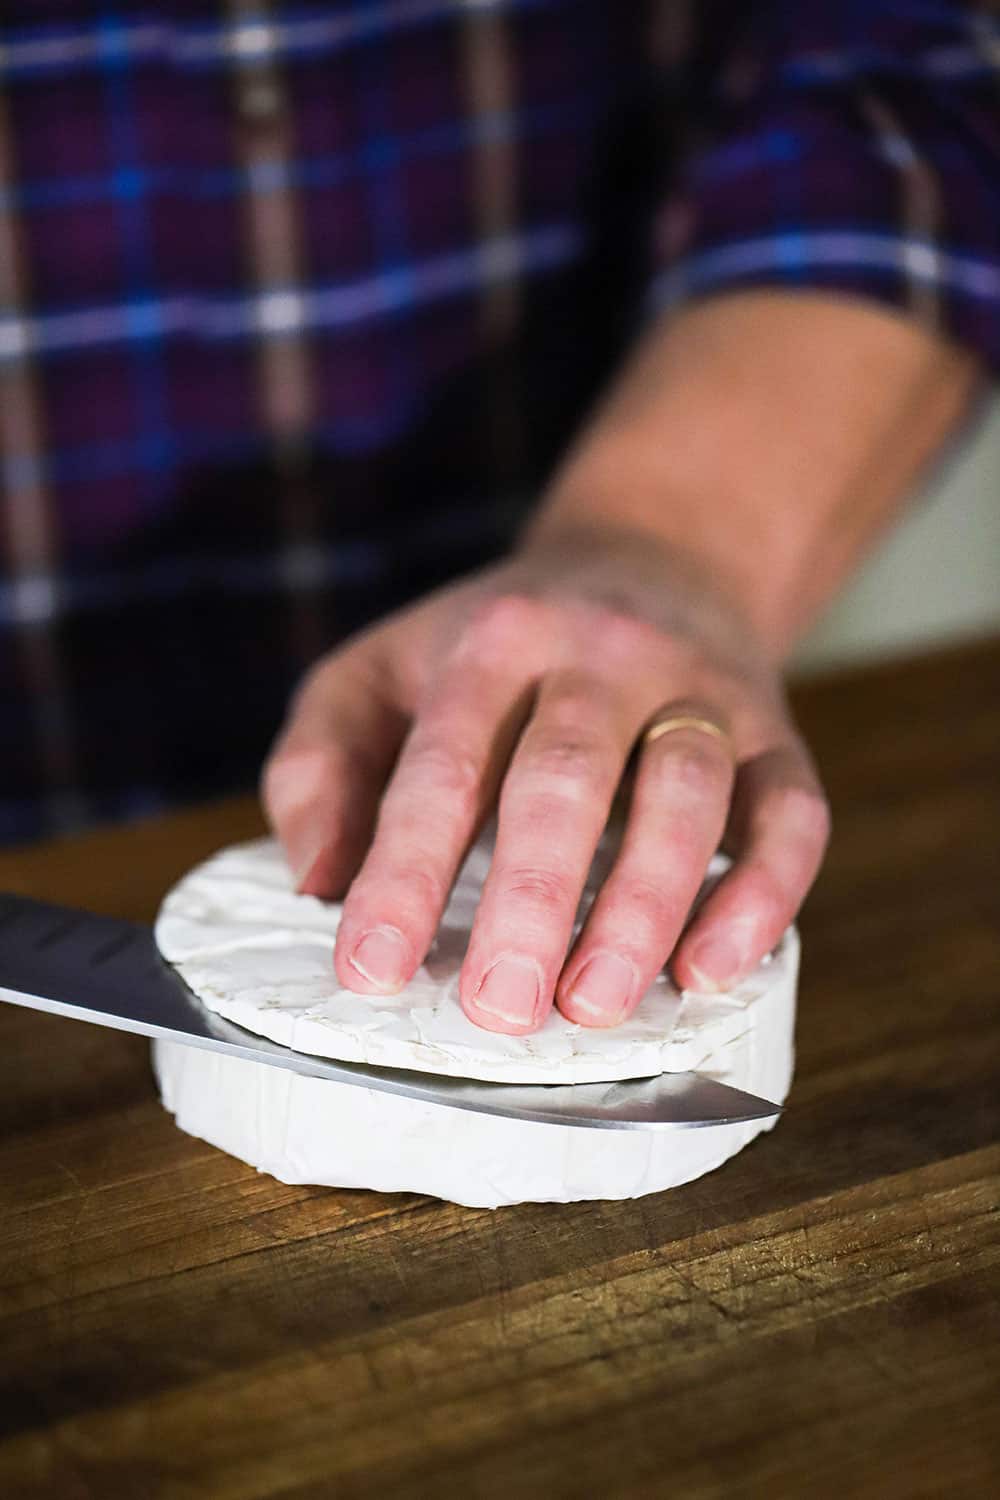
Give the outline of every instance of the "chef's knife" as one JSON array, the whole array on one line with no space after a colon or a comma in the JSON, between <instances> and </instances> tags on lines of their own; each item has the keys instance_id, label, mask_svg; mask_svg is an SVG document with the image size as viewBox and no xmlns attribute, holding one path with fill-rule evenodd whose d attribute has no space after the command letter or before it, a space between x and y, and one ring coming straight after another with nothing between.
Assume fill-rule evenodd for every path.
<instances>
[{"instance_id":1,"label":"chef's knife","mask_svg":"<svg viewBox=\"0 0 1000 1500\"><path fill-rule=\"evenodd\" d=\"M778 1105L692 1072L664 1073L651 1078L608 1083L553 1085L492 1083L329 1060L299 1052L256 1035L210 1012L157 952L152 927L0 893L0 1000L149 1036L197 1046L335 1082L398 1095L438 1105L533 1122L610 1129L688 1128L769 1119L781 1113Z\"/></svg>"}]
</instances>

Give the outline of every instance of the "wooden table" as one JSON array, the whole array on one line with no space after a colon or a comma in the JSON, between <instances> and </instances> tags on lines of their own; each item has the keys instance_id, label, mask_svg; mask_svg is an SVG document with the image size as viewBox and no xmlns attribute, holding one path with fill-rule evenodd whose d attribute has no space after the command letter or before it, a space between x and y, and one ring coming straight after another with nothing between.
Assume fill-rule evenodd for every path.
<instances>
[{"instance_id":1,"label":"wooden table","mask_svg":"<svg viewBox=\"0 0 1000 1500\"><path fill-rule=\"evenodd\" d=\"M181 1134L158 1105L142 1040L9 1007L0 1014L0 1491L4 1496L121 1497L491 1496L862 1497L983 1497L1000 1493L1000 900L1000 642L805 686L796 700L832 791L837 831L828 866L807 909L797 1084L781 1126L717 1172L684 1188L633 1202L470 1210L419 1197L284 1186ZM260 827L248 801L0 856L0 886L148 918L167 883L208 850Z\"/></svg>"}]
</instances>

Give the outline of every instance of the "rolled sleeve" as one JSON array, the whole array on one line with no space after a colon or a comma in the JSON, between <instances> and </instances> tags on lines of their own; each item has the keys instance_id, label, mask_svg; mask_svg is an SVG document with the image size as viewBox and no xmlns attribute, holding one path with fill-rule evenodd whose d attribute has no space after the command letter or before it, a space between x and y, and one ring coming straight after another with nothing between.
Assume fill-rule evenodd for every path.
<instances>
[{"instance_id":1,"label":"rolled sleeve","mask_svg":"<svg viewBox=\"0 0 1000 1500\"><path fill-rule=\"evenodd\" d=\"M744 11L745 25L721 62L699 129L656 221L651 311L677 306L692 298L755 286L826 290L867 298L913 316L929 329L971 347L995 374L1000 373L1000 24L994 11L955 4L845 4L824 0L816 5L770 4Z\"/></svg>"}]
</instances>

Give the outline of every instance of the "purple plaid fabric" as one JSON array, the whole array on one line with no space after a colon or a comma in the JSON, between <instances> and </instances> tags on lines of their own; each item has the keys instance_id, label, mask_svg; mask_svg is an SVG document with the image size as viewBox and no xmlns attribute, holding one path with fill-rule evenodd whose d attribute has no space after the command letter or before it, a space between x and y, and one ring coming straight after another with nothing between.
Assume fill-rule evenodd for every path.
<instances>
[{"instance_id":1,"label":"purple plaid fabric","mask_svg":"<svg viewBox=\"0 0 1000 1500\"><path fill-rule=\"evenodd\" d=\"M613 3L602 0L363 0L347 3L96 4L86 0L7 0L0 36L0 838L22 838L251 784L295 678L318 653L385 610L502 551L596 389L645 317L686 297L754 284L827 287L885 302L971 345L993 369L1000 365L1000 33L988 7L940 3Z\"/></svg>"}]
</instances>

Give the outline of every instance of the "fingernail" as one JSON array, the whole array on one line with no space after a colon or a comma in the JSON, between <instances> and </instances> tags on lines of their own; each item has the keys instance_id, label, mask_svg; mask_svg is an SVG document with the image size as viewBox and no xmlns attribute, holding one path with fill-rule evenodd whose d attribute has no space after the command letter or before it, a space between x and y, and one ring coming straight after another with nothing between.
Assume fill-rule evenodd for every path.
<instances>
[{"instance_id":1,"label":"fingernail","mask_svg":"<svg viewBox=\"0 0 1000 1500\"><path fill-rule=\"evenodd\" d=\"M696 942L687 958L687 965L695 979L695 988L710 991L720 990L737 980L750 965L749 933L730 927L706 936Z\"/></svg>"},{"instance_id":2,"label":"fingernail","mask_svg":"<svg viewBox=\"0 0 1000 1500\"><path fill-rule=\"evenodd\" d=\"M541 992L539 967L533 960L514 956L508 956L496 961L486 972L473 996L476 1007L487 1014L517 1026L533 1025L538 1012Z\"/></svg>"},{"instance_id":3,"label":"fingernail","mask_svg":"<svg viewBox=\"0 0 1000 1500\"><path fill-rule=\"evenodd\" d=\"M612 1025L622 1018L629 1004L635 979L635 969L629 961L612 952L600 952L591 957L577 976L567 996L567 1001L572 1009L603 1025Z\"/></svg>"},{"instance_id":4,"label":"fingernail","mask_svg":"<svg viewBox=\"0 0 1000 1500\"><path fill-rule=\"evenodd\" d=\"M406 983L409 952L408 946L400 931L391 925L383 924L364 933L349 958L350 965L368 982L387 992L397 992Z\"/></svg>"}]
</instances>

